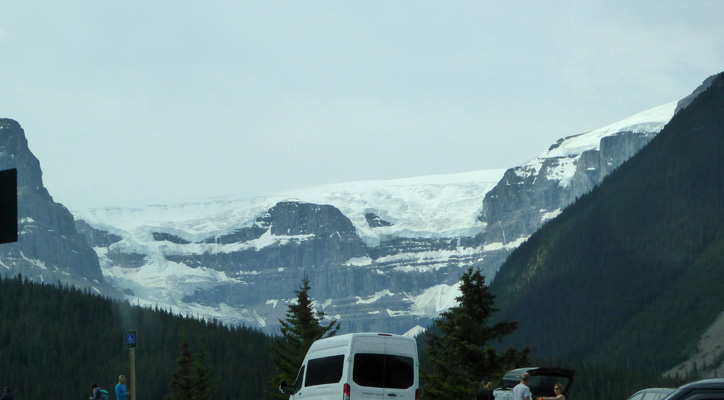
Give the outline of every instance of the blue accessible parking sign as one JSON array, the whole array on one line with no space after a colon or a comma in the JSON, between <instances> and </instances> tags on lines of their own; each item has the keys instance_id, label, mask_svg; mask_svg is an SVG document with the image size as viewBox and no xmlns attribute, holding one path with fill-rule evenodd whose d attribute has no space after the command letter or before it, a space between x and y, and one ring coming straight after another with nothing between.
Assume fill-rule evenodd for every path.
<instances>
[{"instance_id":1,"label":"blue accessible parking sign","mask_svg":"<svg viewBox=\"0 0 724 400\"><path fill-rule=\"evenodd\" d=\"M125 348L133 348L137 347L137 331L135 330L128 330L124 332L124 342Z\"/></svg>"}]
</instances>

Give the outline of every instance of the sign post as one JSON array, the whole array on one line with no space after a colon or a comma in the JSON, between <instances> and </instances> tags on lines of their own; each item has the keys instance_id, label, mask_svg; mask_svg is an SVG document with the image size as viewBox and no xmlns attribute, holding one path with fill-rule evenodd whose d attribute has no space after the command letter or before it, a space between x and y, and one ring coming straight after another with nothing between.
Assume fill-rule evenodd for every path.
<instances>
[{"instance_id":1,"label":"sign post","mask_svg":"<svg viewBox=\"0 0 724 400\"><path fill-rule=\"evenodd\" d=\"M134 330L126 330L124 333L124 344L125 348L130 350L130 400L136 400L135 385L135 349L137 346L137 332L134 328Z\"/></svg>"}]
</instances>

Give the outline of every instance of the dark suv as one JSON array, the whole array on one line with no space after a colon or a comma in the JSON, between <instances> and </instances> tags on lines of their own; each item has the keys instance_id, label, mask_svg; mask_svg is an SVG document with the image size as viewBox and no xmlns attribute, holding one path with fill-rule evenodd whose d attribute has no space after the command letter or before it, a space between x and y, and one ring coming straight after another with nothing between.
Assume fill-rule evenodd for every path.
<instances>
[{"instance_id":1,"label":"dark suv","mask_svg":"<svg viewBox=\"0 0 724 400\"><path fill-rule=\"evenodd\" d=\"M502 380L502 387L494 390L494 394L495 400L512 400L512 391L513 387L520 383L522 374L526 372L531 375L528 385L531 390L532 400L542 397L554 397L555 395L553 388L555 384L560 383L564 389L563 394L567 396L573 381L575 371L561 368L550 368L528 367L515 369L510 371L505 374Z\"/></svg>"},{"instance_id":2,"label":"dark suv","mask_svg":"<svg viewBox=\"0 0 724 400\"><path fill-rule=\"evenodd\" d=\"M666 397L664 400L724 400L724 378L717 378L713 379L707 379L687 384L682 386Z\"/></svg>"},{"instance_id":3,"label":"dark suv","mask_svg":"<svg viewBox=\"0 0 724 400\"><path fill-rule=\"evenodd\" d=\"M676 390L677 389L671 388L646 388L635 393L628 398L628 400L661 400Z\"/></svg>"}]
</instances>

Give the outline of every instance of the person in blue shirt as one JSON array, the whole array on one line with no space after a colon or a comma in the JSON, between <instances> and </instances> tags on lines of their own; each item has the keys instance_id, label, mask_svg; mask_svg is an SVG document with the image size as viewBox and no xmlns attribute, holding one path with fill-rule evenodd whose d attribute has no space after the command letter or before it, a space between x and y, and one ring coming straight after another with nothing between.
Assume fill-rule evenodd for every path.
<instances>
[{"instance_id":1,"label":"person in blue shirt","mask_svg":"<svg viewBox=\"0 0 724 400\"><path fill-rule=\"evenodd\" d=\"M126 379L125 375L120 375L118 384L115 386L116 398L118 400L128 400L128 394L127 389L125 383L126 383Z\"/></svg>"}]
</instances>

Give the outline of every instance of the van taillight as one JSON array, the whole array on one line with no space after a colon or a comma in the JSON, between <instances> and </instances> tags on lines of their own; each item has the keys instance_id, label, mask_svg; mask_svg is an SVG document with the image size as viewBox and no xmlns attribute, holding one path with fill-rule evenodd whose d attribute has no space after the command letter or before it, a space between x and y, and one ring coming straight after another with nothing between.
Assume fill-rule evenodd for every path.
<instances>
[{"instance_id":1,"label":"van taillight","mask_svg":"<svg viewBox=\"0 0 724 400\"><path fill-rule=\"evenodd\" d=\"M419 389L416 389L415 394L415 400L419 400Z\"/></svg>"},{"instance_id":2,"label":"van taillight","mask_svg":"<svg viewBox=\"0 0 724 400\"><path fill-rule=\"evenodd\" d=\"M343 400L350 400L350 395L351 389L349 384L344 384L343 389Z\"/></svg>"}]
</instances>

